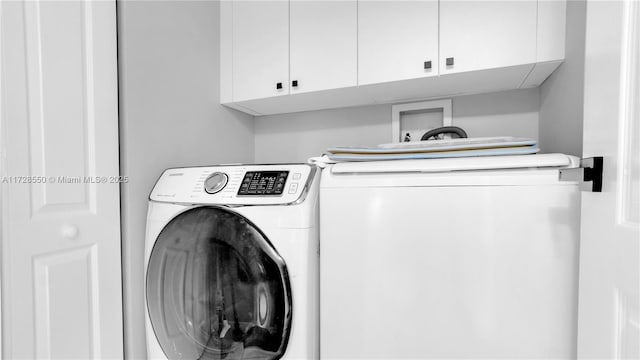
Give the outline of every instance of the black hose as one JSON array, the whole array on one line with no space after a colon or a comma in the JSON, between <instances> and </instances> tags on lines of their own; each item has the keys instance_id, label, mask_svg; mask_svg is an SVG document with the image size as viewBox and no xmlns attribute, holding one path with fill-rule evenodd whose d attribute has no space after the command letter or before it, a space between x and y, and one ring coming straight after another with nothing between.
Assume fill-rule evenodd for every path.
<instances>
[{"instance_id":1,"label":"black hose","mask_svg":"<svg viewBox=\"0 0 640 360\"><path fill-rule=\"evenodd\" d=\"M454 138L468 138L467 134L462 128L455 126L444 126L446 127L441 127L428 131L421 137L421 141L430 140L435 140L440 139L439 135L450 134L455 135Z\"/></svg>"}]
</instances>

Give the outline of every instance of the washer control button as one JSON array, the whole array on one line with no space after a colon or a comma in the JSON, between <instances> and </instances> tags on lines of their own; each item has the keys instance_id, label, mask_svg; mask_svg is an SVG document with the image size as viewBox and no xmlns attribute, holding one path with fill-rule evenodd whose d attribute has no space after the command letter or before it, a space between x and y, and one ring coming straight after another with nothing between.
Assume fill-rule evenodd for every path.
<instances>
[{"instance_id":1,"label":"washer control button","mask_svg":"<svg viewBox=\"0 0 640 360\"><path fill-rule=\"evenodd\" d=\"M291 194L295 194L297 191L298 187L298 183L291 183L289 189L288 193Z\"/></svg>"},{"instance_id":2,"label":"washer control button","mask_svg":"<svg viewBox=\"0 0 640 360\"><path fill-rule=\"evenodd\" d=\"M224 173L218 172L214 172L207 177L204 183L204 189L206 193L213 194L217 193L220 191L227 185L228 181L228 175Z\"/></svg>"},{"instance_id":3,"label":"washer control button","mask_svg":"<svg viewBox=\"0 0 640 360\"><path fill-rule=\"evenodd\" d=\"M300 180L301 178L301 173L294 173L292 176L292 180Z\"/></svg>"}]
</instances>

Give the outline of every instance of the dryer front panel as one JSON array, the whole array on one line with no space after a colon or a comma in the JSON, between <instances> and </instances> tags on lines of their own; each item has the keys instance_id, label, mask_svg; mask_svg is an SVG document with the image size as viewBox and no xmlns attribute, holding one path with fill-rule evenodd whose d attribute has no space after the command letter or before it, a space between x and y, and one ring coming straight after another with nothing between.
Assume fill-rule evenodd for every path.
<instances>
[{"instance_id":1,"label":"dryer front panel","mask_svg":"<svg viewBox=\"0 0 640 360\"><path fill-rule=\"evenodd\" d=\"M168 223L160 233L151 252L147 271L146 294L149 316L157 340L168 359L278 359L284 354L289 336L292 315L290 284L285 263L269 241L250 221L236 213L224 208L206 206L188 210L178 215Z\"/></svg>"}]
</instances>

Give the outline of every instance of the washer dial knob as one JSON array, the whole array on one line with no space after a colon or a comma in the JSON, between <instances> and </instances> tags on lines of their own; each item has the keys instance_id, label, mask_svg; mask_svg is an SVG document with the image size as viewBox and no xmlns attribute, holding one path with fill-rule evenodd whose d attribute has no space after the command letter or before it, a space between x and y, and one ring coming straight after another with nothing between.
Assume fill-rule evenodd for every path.
<instances>
[{"instance_id":1,"label":"washer dial knob","mask_svg":"<svg viewBox=\"0 0 640 360\"><path fill-rule=\"evenodd\" d=\"M207 177L204 183L204 189L206 193L213 194L217 193L220 191L227 185L228 181L228 175L224 173L218 172L214 172Z\"/></svg>"}]
</instances>

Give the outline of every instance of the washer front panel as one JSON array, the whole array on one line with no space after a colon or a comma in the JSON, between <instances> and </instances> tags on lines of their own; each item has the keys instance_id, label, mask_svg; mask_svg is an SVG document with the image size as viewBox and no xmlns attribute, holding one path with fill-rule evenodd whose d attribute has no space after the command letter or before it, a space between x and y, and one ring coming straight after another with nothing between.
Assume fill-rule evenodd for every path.
<instances>
[{"instance_id":1,"label":"washer front panel","mask_svg":"<svg viewBox=\"0 0 640 360\"><path fill-rule=\"evenodd\" d=\"M252 359L274 360L282 357L287 347L291 327L292 311L292 297L288 272L284 261L266 237L246 218L225 208L212 206L192 208L179 214L168 223L159 234L150 255L146 277L146 296L148 313L154 334L167 359L225 359L229 360Z\"/></svg>"},{"instance_id":2,"label":"washer front panel","mask_svg":"<svg viewBox=\"0 0 640 360\"><path fill-rule=\"evenodd\" d=\"M306 164L283 164L281 165L236 165L184 168L169 169L164 172L156 184L150 196L151 201L192 204L258 205L269 205L290 204L299 201L306 193L310 178L314 175L313 166ZM266 174L287 173L281 191L270 191L254 192L245 190L249 184L244 184L248 181L247 173L254 174ZM216 173L220 173L228 176L228 183L215 193L211 194L206 191L206 180Z\"/></svg>"}]
</instances>

